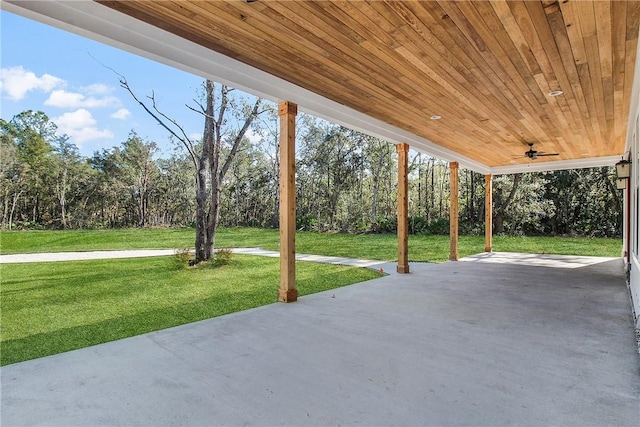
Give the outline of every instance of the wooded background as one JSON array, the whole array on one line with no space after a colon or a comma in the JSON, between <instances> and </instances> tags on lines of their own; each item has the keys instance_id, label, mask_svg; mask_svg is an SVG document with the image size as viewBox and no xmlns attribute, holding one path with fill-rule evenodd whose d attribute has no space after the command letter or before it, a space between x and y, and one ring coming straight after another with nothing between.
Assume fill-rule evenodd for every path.
<instances>
[{"instance_id":1,"label":"wooded background","mask_svg":"<svg viewBox=\"0 0 640 427\"><path fill-rule=\"evenodd\" d=\"M176 143L175 149L161 153L156 142L143 139L134 130L117 146L83 157L65 135L58 135L56 125L42 111L25 111L8 120L0 119L0 180L3 229L42 228L186 227L194 225L196 209L194 165L187 152ZM396 231L397 187L397 164L395 145L301 113L297 121L297 229L302 230L387 233ZM615 188L615 171L609 167L521 174L494 177L494 232L516 235L572 235L620 237L622 224L622 193ZM222 183L220 226L278 227L278 120L275 106L265 102L265 108L251 126L251 141L245 137ZM409 162L409 224L411 233L449 234L449 173L447 163L417 152L411 152ZM460 234L484 233L484 176L462 168L460 175ZM231 150L235 136L232 130L222 136L222 150ZM239 102L232 104L239 118L248 105Z\"/></svg>"}]
</instances>

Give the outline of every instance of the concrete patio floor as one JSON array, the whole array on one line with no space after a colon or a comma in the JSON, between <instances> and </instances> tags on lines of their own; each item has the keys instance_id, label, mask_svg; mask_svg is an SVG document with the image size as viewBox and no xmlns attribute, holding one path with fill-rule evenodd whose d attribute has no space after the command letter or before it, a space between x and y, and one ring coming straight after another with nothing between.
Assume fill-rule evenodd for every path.
<instances>
[{"instance_id":1,"label":"concrete patio floor","mask_svg":"<svg viewBox=\"0 0 640 427\"><path fill-rule=\"evenodd\" d=\"M597 425L638 426L640 422L640 358L637 352L621 259L503 254L492 254L421 268L408 275L395 275L305 297L293 304L275 304L183 326L9 366L2 367L1 426L26 425L397 425Z\"/></svg>"}]
</instances>

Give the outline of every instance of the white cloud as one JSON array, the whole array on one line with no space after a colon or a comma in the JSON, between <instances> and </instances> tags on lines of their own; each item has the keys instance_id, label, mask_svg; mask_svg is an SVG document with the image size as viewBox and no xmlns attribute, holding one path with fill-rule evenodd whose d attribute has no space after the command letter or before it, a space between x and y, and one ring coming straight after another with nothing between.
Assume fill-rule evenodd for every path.
<instances>
[{"instance_id":1,"label":"white cloud","mask_svg":"<svg viewBox=\"0 0 640 427\"><path fill-rule=\"evenodd\" d=\"M23 99L29 91L40 90L48 93L57 87L64 86L65 81L49 74L44 74L39 77L34 73L25 69L21 66L15 66L17 67L3 68L0 71L0 91L7 94L9 98L17 101Z\"/></svg>"},{"instance_id":2,"label":"white cloud","mask_svg":"<svg viewBox=\"0 0 640 427\"><path fill-rule=\"evenodd\" d=\"M262 141L263 137L261 134L251 129L249 129L245 134L245 136L249 141L252 144L256 144Z\"/></svg>"},{"instance_id":3,"label":"white cloud","mask_svg":"<svg viewBox=\"0 0 640 427\"><path fill-rule=\"evenodd\" d=\"M96 121L88 110L82 108L72 112L67 112L51 120L58 125L58 134L66 134L70 136L73 141L79 146L88 141L99 139L108 139L113 138L113 134L107 129L98 130Z\"/></svg>"},{"instance_id":4,"label":"white cloud","mask_svg":"<svg viewBox=\"0 0 640 427\"><path fill-rule=\"evenodd\" d=\"M91 95L104 95L113 92L114 88L105 84L99 83L95 83L97 84L93 84L85 86L80 89L85 93Z\"/></svg>"},{"instance_id":5,"label":"white cloud","mask_svg":"<svg viewBox=\"0 0 640 427\"><path fill-rule=\"evenodd\" d=\"M45 105L53 106L58 107L65 107L69 105L76 105L83 101L84 95L77 93L68 92L63 90L55 90L50 94L49 98L45 101Z\"/></svg>"},{"instance_id":6,"label":"white cloud","mask_svg":"<svg viewBox=\"0 0 640 427\"><path fill-rule=\"evenodd\" d=\"M199 141L202 139L203 135L203 134L199 132L195 132L188 135L188 137L193 141Z\"/></svg>"},{"instance_id":7,"label":"white cloud","mask_svg":"<svg viewBox=\"0 0 640 427\"><path fill-rule=\"evenodd\" d=\"M121 108L115 112L110 115L110 117L115 119L124 120L128 118L131 114L129 110L125 108Z\"/></svg>"},{"instance_id":8,"label":"white cloud","mask_svg":"<svg viewBox=\"0 0 640 427\"><path fill-rule=\"evenodd\" d=\"M88 108L111 107L120 105L120 101L116 97L110 96L106 96L101 98L97 98L92 96L87 97L86 95L76 92L70 92L63 90L54 90L43 104L54 107L65 108Z\"/></svg>"}]
</instances>

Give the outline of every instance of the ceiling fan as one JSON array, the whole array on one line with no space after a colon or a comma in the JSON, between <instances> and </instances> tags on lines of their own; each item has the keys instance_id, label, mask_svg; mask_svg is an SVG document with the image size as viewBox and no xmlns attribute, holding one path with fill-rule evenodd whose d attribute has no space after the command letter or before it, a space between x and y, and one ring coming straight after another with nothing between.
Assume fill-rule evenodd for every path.
<instances>
[{"instance_id":1,"label":"ceiling fan","mask_svg":"<svg viewBox=\"0 0 640 427\"><path fill-rule=\"evenodd\" d=\"M542 156L557 156L560 154L558 153L550 153L540 152L533 149L534 143L528 143L529 147L529 150L525 152L525 157L527 157L532 160L534 160Z\"/></svg>"}]
</instances>

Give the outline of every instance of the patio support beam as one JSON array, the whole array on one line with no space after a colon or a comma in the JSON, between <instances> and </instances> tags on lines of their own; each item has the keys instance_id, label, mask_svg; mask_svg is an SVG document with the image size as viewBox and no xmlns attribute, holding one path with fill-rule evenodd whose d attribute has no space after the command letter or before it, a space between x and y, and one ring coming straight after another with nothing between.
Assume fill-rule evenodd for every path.
<instances>
[{"instance_id":1,"label":"patio support beam","mask_svg":"<svg viewBox=\"0 0 640 427\"><path fill-rule=\"evenodd\" d=\"M485 252L492 252L492 221L493 213L492 206L493 208L492 197L492 175L488 173L485 177Z\"/></svg>"},{"instance_id":2,"label":"patio support beam","mask_svg":"<svg viewBox=\"0 0 640 427\"><path fill-rule=\"evenodd\" d=\"M449 260L456 261L459 259L458 246L458 173L459 162L450 162L449 166L450 168L450 251Z\"/></svg>"},{"instance_id":3,"label":"patio support beam","mask_svg":"<svg viewBox=\"0 0 640 427\"><path fill-rule=\"evenodd\" d=\"M397 272L402 274L409 273L408 254L408 158L409 144L405 143L396 144L396 149L398 156L398 204L397 221L398 243L398 257Z\"/></svg>"},{"instance_id":4,"label":"patio support beam","mask_svg":"<svg viewBox=\"0 0 640 427\"><path fill-rule=\"evenodd\" d=\"M285 302L293 302L297 300L298 293L296 288L295 259L296 202L295 197L295 118L297 114L297 104L285 101L278 104L278 112L280 119L280 164L279 187L280 198L279 213L280 245L280 287L278 295L278 301Z\"/></svg>"}]
</instances>

